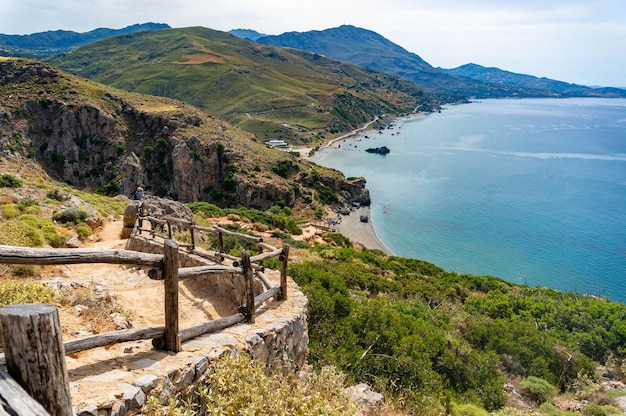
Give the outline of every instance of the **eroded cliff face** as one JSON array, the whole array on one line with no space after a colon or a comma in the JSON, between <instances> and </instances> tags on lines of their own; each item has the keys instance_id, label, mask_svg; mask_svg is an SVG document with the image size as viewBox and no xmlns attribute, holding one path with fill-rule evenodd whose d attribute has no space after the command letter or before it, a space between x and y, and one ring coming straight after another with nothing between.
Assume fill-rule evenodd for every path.
<instances>
[{"instance_id":1,"label":"eroded cliff face","mask_svg":"<svg viewBox=\"0 0 626 416\"><path fill-rule=\"evenodd\" d=\"M369 194L361 182L323 176L312 182L303 175L288 178L262 171L250 174L251 166L258 162L260 144L253 142L251 137L242 139L233 132L233 128L199 111L178 111L162 114L142 110L136 105L110 92L97 93L98 100L81 99L83 92L72 84L62 85L65 75L49 66L31 61L0 61L0 88L10 93L0 100L0 158L35 158L52 177L76 187L113 195L119 194L130 195L135 188L141 185L154 195L169 197L185 202L202 200L222 205L266 208L280 201L292 207L301 196L314 194L321 187L338 194L338 203L369 203Z\"/></svg>"}]
</instances>

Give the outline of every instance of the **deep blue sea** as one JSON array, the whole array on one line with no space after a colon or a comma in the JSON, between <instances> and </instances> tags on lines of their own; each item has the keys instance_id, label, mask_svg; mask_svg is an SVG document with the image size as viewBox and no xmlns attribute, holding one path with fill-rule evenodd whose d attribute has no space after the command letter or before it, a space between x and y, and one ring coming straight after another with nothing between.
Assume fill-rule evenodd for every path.
<instances>
[{"instance_id":1,"label":"deep blue sea","mask_svg":"<svg viewBox=\"0 0 626 416\"><path fill-rule=\"evenodd\" d=\"M512 282L601 296L626 303L626 99L501 99L446 107L441 112L398 120L381 133L371 131L341 144L341 149L334 151L324 149L313 159L320 165L336 168L348 176L365 176L372 199L371 216L378 237L396 255L427 260L450 271L496 276ZM364 149L386 145L392 150L388 155L368 154Z\"/></svg>"}]
</instances>

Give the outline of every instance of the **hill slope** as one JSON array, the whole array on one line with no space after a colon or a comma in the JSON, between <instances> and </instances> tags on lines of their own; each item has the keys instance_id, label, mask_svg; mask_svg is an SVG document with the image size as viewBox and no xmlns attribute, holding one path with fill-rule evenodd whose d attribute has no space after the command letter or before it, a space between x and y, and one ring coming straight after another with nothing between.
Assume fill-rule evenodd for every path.
<instances>
[{"instance_id":1,"label":"hill slope","mask_svg":"<svg viewBox=\"0 0 626 416\"><path fill-rule=\"evenodd\" d=\"M150 23L137 24L120 29L99 28L88 32L82 33L61 30L42 32L26 35L16 35L0 34L0 56L19 56L35 58L41 58L47 56L56 55L101 39L118 35L150 30L169 28L168 24L154 23Z\"/></svg>"},{"instance_id":2,"label":"hill slope","mask_svg":"<svg viewBox=\"0 0 626 416\"><path fill-rule=\"evenodd\" d=\"M492 84L516 86L533 89L539 91L543 90L548 94L557 94L564 97L571 96L626 97L626 90L615 88L592 88L585 86L549 79L544 77L540 78L533 76L505 71L498 68L488 67L470 63L453 69L440 69L449 74L461 76Z\"/></svg>"},{"instance_id":3,"label":"hill slope","mask_svg":"<svg viewBox=\"0 0 626 416\"><path fill-rule=\"evenodd\" d=\"M326 203L354 202L369 203L369 197L363 181L347 181L339 172L319 167L284 152L269 149L263 144L254 141L250 135L190 105L169 99L129 93L72 76L40 62L18 59L0 60L0 158L27 166L34 162L42 165L50 176L78 188L91 190L110 195L129 194L138 185L143 185L150 193L187 202L201 200L223 205L266 208L279 203L312 211Z\"/></svg>"},{"instance_id":4,"label":"hill slope","mask_svg":"<svg viewBox=\"0 0 626 416\"><path fill-rule=\"evenodd\" d=\"M125 90L175 98L205 109L242 128L255 134L260 139L280 138L289 140L310 141L325 135L348 131L382 114L408 113L419 106L429 109L437 105L420 89L410 82L349 64L341 63L313 53L298 51L291 51L246 41L226 33L204 28L197 27L181 29L167 29L121 36L100 41L49 60L69 72Z\"/></svg>"},{"instance_id":5,"label":"hill slope","mask_svg":"<svg viewBox=\"0 0 626 416\"><path fill-rule=\"evenodd\" d=\"M292 32L276 36L260 37L256 42L277 46L295 48L326 55L335 59L351 63L405 78L417 84L427 92L450 95L482 98L511 97L553 97L578 95L585 96L592 89L578 88L569 88L565 95L558 88L552 89L549 84L542 84L507 82L499 82L487 77L468 77L467 72L454 70L448 71L433 67L417 55L406 50L374 32L348 25L340 27L321 31L311 31L302 33ZM600 93L596 91L590 96L596 96Z\"/></svg>"}]
</instances>

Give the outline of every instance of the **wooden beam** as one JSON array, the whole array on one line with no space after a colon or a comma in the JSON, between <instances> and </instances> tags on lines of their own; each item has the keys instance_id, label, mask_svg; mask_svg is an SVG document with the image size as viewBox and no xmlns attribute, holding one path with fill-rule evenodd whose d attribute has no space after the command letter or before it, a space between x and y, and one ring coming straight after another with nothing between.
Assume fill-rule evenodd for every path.
<instances>
[{"instance_id":1,"label":"wooden beam","mask_svg":"<svg viewBox=\"0 0 626 416\"><path fill-rule=\"evenodd\" d=\"M239 267L235 267L223 265L211 265L207 266L202 266L179 268L179 272L178 277L179 281L190 278L202 276L207 276L212 274L231 273L242 273L242 269ZM164 273L162 269L149 269L148 274L149 278L153 280L164 280Z\"/></svg>"},{"instance_id":2,"label":"wooden beam","mask_svg":"<svg viewBox=\"0 0 626 416\"><path fill-rule=\"evenodd\" d=\"M255 309L263 303L269 299L276 295L279 295L281 291L281 287L275 287L268 290L255 298Z\"/></svg>"},{"instance_id":3,"label":"wooden beam","mask_svg":"<svg viewBox=\"0 0 626 416\"><path fill-rule=\"evenodd\" d=\"M164 257L163 262L165 278L164 288L165 302L165 331L164 335L165 349L167 351L177 352L181 351L181 343L178 334L179 324L178 320L179 316L178 305L178 246L173 240L166 240L164 243Z\"/></svg>"},{"instance_id":4,"label":"wooden beam","mask_svg":"<svg viewBox=\"0 0 626 416\"><path fill-rule=\"evenodd\" d=\"M23 304L8 306L0 309L0 324L8 374L34 399L38 402L53 416L73 416L69 384L58 312L55 306L44 304Z\"/></svg>"},{"instance_id":5,"label":"wooden beam","mask_svg":"<svg viewBox=\"0 0 626 416\"><path fill-rule=\"evenodd\" d=\"M131 264L147 266L161 267L163 255L155 254L151 254L128 250L108 249L92 249L88 248L66 249L60 248L56 249L38 248L31 248L0 245L0 263L52 265L51 264L107 263L112 264Z\"/></svg>"},{"instance_id":6,"label":"wooden beam","mask_svg":"<svg viewBox=\"0 0 626 416\"><path fill-rule=\"evenodd\" d=\"M205 322L183 330L179 334L182 343L183 342L201 335L219 330L236 324L246 320L246 315L239 313L237 314L211 321Z\"/></svg>"},{"instance_id":7,"label":"wooden beam","mask_svg":"<svg viewBox=\"0 0 626 416\"><path fill-rule=\"evenodd\" d=\"M245 278L246 284L246 321L249 323L254 323L255 306L254 295L254 286L253 271L251 265L249 253L245 249L242 252L242 261L243 273Z\"/></svg>"},{"instance_id":8,"label":"wooden beam","mask_svg":"<svg viewBox=\"0 0 626 416\"><path fill-rule=\"evenodd\" d=\"M84 337L79 339L69 340L64 343L66 355L91 349L101 347L118 343L125 342L163 337L165 330L164 326L152 327L136 329L131 329L116 331Z\"/></svg>"},{"instance_id":9,"label":"wooden beam","mask_svg":"<svg viewBox=\"0 0 626 416\"><path fill-rule=\"evenodd\" d=\"M16 415L23 416L49 416L50 414L41 404L28 395L26 391L6 373L0 369L0 416L12 416Z\"/></svg>"},{"instance_id":10,"label":"wooden beam","mask_svg":"<svg viewBox=\"0 0 626 416\"><path fill-rule=\"evenodd\" d=\"M259 262L269 258L276 257L277 257L283 253L283 249L274 249L274 251L270 252L263 253L255 256L250 257L250 261L253 263ZM236 260L232 263L234 267L240 266L240 261Z\"/></svg>"},{"instance_id":11,"label":"wooden beam","mask_svg":"<svg viewBox=\"0 0 626 416\"><path fill-rule=\"evenodd\" d=\"M281 292L280 299L284 300L288 300L287 284L288 262L290 248L289 244L283 244L282 252L283 252L280 258L281 262L281 268L280 272L281 278Z\"/></svg>"}]
</instances>

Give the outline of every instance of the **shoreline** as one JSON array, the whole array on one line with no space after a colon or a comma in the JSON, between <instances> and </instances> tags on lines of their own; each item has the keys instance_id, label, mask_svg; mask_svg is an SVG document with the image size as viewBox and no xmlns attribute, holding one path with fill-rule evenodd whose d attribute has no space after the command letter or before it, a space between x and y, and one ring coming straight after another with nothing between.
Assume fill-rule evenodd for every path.
<instances>
[{"instance_id":1,"label":"shoreline","mask_svg":"<svg viewBox=\"0 0 626 416\"><path fill-rule=\"evenodd\" d=\"M351 207L348 216L335 211L335 227L338 232L343 235L351 241L369 249L377 249L382 251L389 256L395 254L386 246L382 242L375 231L371 215L371 210L369 206L361 206L357 208ZM379 117L367 123L362 127L334 139L322 146L314 154L309 156L308 152L301 156L314 163L324 158L327 153L336 151L340 149L342 144L357 140L362 136L374 131L374 129L368 129ZM359 218L363 215L369 218L367 222L361 222Z\"/></svg>"},{"instance_id":2,"label":"shoreline","mask_svg":"<svg viewBox=\"0 0 626 416\"><path fill-rule=\"evenodd\" d=\"M364 206L352 209L348 215L337 214L337 217L340 221L335 225L337 232L343 235L353 243L357 243L369 249L378 249L389 255L394 255L390 249L384 245L377 235L372 222L370 207ZM361 222L359 218L363 215L369 218L367 222Z\"/></svg>"}]
</instances>

